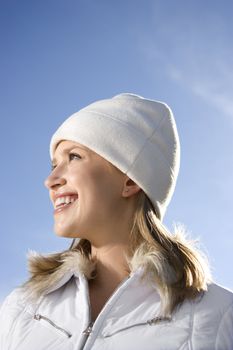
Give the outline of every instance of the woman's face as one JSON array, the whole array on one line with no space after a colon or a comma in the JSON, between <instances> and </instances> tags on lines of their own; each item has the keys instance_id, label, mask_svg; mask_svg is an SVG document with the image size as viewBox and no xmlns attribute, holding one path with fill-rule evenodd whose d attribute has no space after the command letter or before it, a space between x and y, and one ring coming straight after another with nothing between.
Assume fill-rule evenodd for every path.
<instances>
[{"instance_id":1,"label":"woman's face","mask_svg":"<svg viewBox=\"0 0 233 350\"><path fill-rule=\"evenodd\" d=\"M51 200L54 206L54 228L56 233L60 236L76 238L77 237L92 240L98 238L101 232L106 232L106 227L116 224L120 219L125 207L124 189L124 185L127 177L119 170L110 163L94 152L78 143L70 141L61 141L57 147L54 154L53 165L53 170L44 183L49 190Z\"/></svg>"}]
</instances>

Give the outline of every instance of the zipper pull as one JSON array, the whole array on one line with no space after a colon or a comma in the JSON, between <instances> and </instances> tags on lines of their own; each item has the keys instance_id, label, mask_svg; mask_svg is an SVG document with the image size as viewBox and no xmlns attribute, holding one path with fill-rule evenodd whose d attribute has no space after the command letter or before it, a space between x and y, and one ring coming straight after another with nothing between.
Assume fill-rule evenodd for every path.
<instances>
[{"instance_id":1,"label":"zipper pull","mask_svg":"<svg viewBox=\"0 0 233 350\"><path fill-rule=\"evenodd\" d=\"M90 323L88 327L83 331L83 335L84 334L88 336L90 335L92 331L93 323Z\"/></svg>"},{"instance_id":2,"label":"zipper pull","mask_svg":"<svg viewBox=\"0 0 233 350\"><path fill-rule=\"evenodd\" d=\"M38 321L43 320L47 322L52 326L59 331L63 333L68 337L70 338L72 335L71 333L54 323L54 322L47 317L40 314L34 314L34 319Z\"/></svg>"},{"instance_id":3,"label":"zipper pull","mask_svg":"<svg viewBox=\"0 0 233 350\"><path fill-rule=\"evenodd\" d=\"M42 316L39 314L35 314L34 317L35 320L40 320Z\"/></svg>"}]
</instances>

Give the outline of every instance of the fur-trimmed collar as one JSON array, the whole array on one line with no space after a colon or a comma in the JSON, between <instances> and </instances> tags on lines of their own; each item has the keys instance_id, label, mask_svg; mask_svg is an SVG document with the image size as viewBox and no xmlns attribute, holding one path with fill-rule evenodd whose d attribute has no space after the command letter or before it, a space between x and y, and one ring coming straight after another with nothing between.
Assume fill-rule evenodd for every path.
<instances>
[{"instance_id":1,"label":"fur-trimmed collar","mask_svg":"<svg viewBox=\"0 0 233 350\"><path fill-rule=\"evenodd\" d=\"M38 253L34 251L29 251L28 256L28 268L31 275L30 279L21 287L25 289L28 298L29 297L33 301L35 301L42 296L47 294L59 288L67 282L73 276L79 277L81 275L85 275L87 279L90 279L95 269L95 264L83 254L79 251L75 250L68 250L63 252L44 255Z\"/></svg>"},{"instance_id":2,"label":"fur-trimmed collar","mask_svg":"<svg viewBox=\"0 0 233 350\"><path fill-rule=\"evenodd\" d=\"M193 299L202 292L207 290L207 286L210 280L208 266L196 249L191 246L190 242L186 242L184 238L179 238L178 233L173 238L165 235L161 230L163 240L158 243L155 239L155 242L150 244L146 241L140 244L134 252L133 256L128 259L129 270L133 273L141 266L143 271L142 277L150 279L156 287L161 297L163 313L165 315L171 314L172 310L178 305L186 299ZM29 253L28 261L29 269L31 276L27 282L22 286L25 290L29 298L36 302L42 296L62 286L74 275L76 276L85 275L87 279L92 278L95 270L95 264L84 251L88 252L85 246L78 245L62 252L53 254L43 255L33 252Z\"/></svg>"},{"instance_id":3,"label":"fur-trimmed collar","mask_svg":"<svg viewBox=\"0 0 233 350\"><path fill-rule=\"evenodd\" d=\"M76 249L71 249L62 252L43 255L33 251L29 251L28 256L28 269L31 276L28 281L25 282L22 287L25 291L28 298L34 302L39 298L59 288L70 280L72 276L80 277L80 275L84 275L88 279L94 278L95 264L92 260ZM147 258L138 249L132 258L128 262L130 271L135 272L138 268L143 266L144 270L148 272L148 266Z\"/></svg>"},{"instance_id":4,"label":"fur-trimmed collar","mask_svg":"<svg viewBox=\"0 0 233 350\"><path fill-rule=\"evenodd\" d=\"M22 286L25 290L28 298L30 298L33 302L42 296L47 294L57 289L66 283L73 276L80 277L80 275L84 275L88 279L94 278L95 274L95 265L97 264L78 249L74 248L60 252L45 255L40 254L34 251L29 251L28 256L28 269L31 276ZM151 255L149 251L146 255L141 247L139 247L128 261L129 271L132 273L139 269L137 268L142 268L144 272L141 277L147 276L156 283L158 280L157 275L157 271L151 262Z\"/></svg>"}]
</instances>

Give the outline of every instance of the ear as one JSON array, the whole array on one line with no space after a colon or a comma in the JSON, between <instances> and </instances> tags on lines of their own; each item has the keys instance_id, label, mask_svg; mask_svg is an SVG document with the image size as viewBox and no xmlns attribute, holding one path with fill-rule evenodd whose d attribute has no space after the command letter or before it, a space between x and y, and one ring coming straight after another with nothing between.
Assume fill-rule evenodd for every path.
<instances>
[{"instance_id":1,"label":"ear","mask_svg":"<svg viewBox=\"0 0 233 350\"><path fill-rule=\"evenodd\" d=\"M122 196L125 197L130 197L135 194L139 192L140 192L141 188L131 179L127 177L124 182L124 184L122 192Z\"/></svg>"}]
</instances>

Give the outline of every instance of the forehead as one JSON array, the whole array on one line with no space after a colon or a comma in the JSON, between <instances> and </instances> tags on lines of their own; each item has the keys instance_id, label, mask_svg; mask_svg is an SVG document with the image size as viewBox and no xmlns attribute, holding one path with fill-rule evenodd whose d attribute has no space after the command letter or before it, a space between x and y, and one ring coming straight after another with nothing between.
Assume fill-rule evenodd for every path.
<instances>
[{"instance_id":1,"label":"forehead","mask_svg":"<svg viewBox=\"0 0 233 350\"><path fill-rule=\"evenodd\" d=\"M111 163L97 153L93 151L89 148L77 142L65 140L62 140L57 144L52 161L52 164L56 164L58 158L62 157L69 153L72 150L80 150L86 152L88 155L92 160L96 160L100 163L105 166L108 171L114 171L120 173L121 173L121 171Z\"/></svg>"},{"instance_id":2,"label":"forehead","mask_svg":"<svg viewBox=\"0 0 233 350\"><path fill-rule=\"evenodd\" d=\"M53 161L56 160L56 156L65 154L66 153L73 149L77 149L75 148L91 153L95 153L92 151L87 147L77 142L67 140L63 140L58 143L54 152L53 159Z\"/></svg>"}]
</instances>

